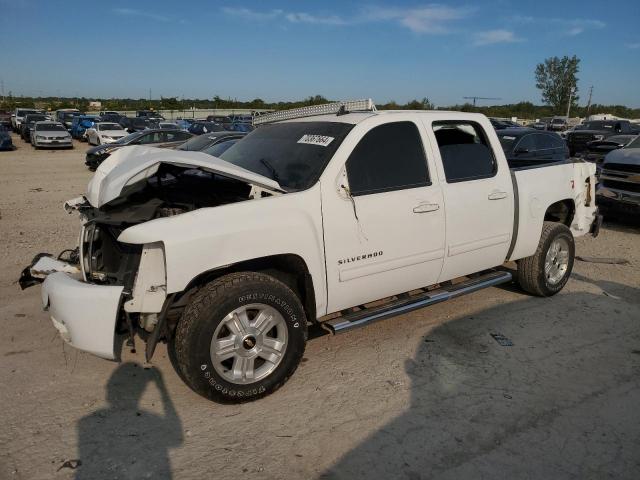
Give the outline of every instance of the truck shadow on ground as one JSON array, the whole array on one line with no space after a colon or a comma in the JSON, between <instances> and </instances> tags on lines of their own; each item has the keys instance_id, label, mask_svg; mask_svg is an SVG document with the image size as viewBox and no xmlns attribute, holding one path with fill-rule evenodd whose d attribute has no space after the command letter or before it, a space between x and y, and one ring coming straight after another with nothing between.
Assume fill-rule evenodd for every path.
<instances>
[{"instance_id":1,"label":"truck shadow on ground","mask_svg":"<svg viewBox=\"0 0 640 480\"><path fill-rule=\"evenodd\" d=\"M108 382L106 395L108 407L96 411L82 418L78 423L78 439L80 463L76 471L76 480L127 478L136 479L146 478L155 479L172 479L169 449L179 447L183 442L182 425L171 400L160 372L155 369L144 369L137 363L128 362L120 365L113 373ZM160 415L144 409L140 402L146 388L151 384L155 384L161 396L164 414Z\"/></svg>"},{"instance_id":2,"label":"truck shadow on ground","mask_svg":"<svg viewBox=\"0 0 640 480\"><path fill-rule=\"evenodd\" d=\"M583 276L572 281L590 282L606 292L615 292L618 299L594 293L564 293L551 298L529 297L449 322L428 333L419 344L415 358L405 362L406 372L411 382L411 400L407 411L371 435L323 474L320 478L345 479L523 478L640 478L640 411L637 407L640 401L640 290L611 282L594 282ZM513 346L502 346L491 334L502 334Z\"/></svg>"}]
</instances>

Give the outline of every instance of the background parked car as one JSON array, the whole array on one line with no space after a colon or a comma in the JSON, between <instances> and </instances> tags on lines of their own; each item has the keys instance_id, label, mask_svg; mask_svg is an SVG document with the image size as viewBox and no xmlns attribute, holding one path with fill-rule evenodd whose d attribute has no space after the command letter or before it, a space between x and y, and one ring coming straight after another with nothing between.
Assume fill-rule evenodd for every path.
<instances>
[{"instance_id":1,"label":"background parked car","mask_svg":"<svg viewBox=\"0 0 640 480\"><path fill-rule=\"evenodd\" d=\"M241 132L248 133L254 130L255 127L251 124L245 123L234 123L225 128L230 131Z\"/></svg>"},{"instance_id":2,"label":"background parked car","mask_svg":"<svg viewBox=\"0 0 640 480\"><path fill-rule=\"evenodd\" d=\"M222 126L212 122L204 121L195 121L189 126L188 131L189 132L196 135L201 135L207 133L219 131L223 131L225 130Z\"/></svg>"},{"instance_id":3,"label":"background parked car","mask_svg":"<svg viewBox=\"0 0 640 480\"><path fill-rule=\"evenodd\" d=\"M35 123L41 121L50 120L50 117L44 114L40 113L34 114L26 114L21 124L20 131L20 135L22 139L26 142L30 142L31 135L31 131L34 127Z\"/></svg>"},{"instance_id":4,"label":"background parked car","mask_svg":"<svg viewBox=\"0 0 640 480\"><path fill-rule=\"evenodd\" d=\"M579 128L577 127L566 135L567 142L571 155L582 154L588 150L587 144L592 141L597 140L602 140L615 135L626 134L635 135L640 134L640 126L629 122L628 120L607 120L605 121L594 121L586 122Z\"/></svg>"},{"instance_id":5,"label":"background parked car","mask_svg":"<svg viewBox=\"0 0 640 480\"><path fill-rule=\"evenodd\" d=\"M92 145L98 145L112 143L126 136L127 133L120 124L111 122L102 122L102 121L95 124L90 128L86 130L86 135L88 143Z\"/></svg>"},{"instance_id":6,"label":"background parked car","mask_svg":"<svg viewBox=\"0 0 640 480\"><path fill-rule=\"evenodd\" d=\"M100 120L101 122L105 122L120 123L120 121L124 116L116 112L106 112L102 113L102 111L100 115Z\"/></svg>"},{"instance_id":7,"label":"background parked car","mask_svg":"<svg viewBox=\"0 0 640 480\"><path fill-rule=\"evenodd\" d=\"M551 118L541 118L535 122L530 125L530 127L539 130L547 130L548 128L549 123L551 122Z\"/></svg>"},{"instance_id":8,"label":"background parked car","mask_svg":"<svg viewBox=\"0 0 640 480\"><path fill-rule=\"evenodd\" d=\"M11 120L12 114L9 112L4 110L0 110L0 126L3 126L9 128L11 127Z\"/></svg>"},{"instance_id":9,"label":"background parked car","mask_svg":"<svg viewBox=\"0 0 640 480\"><path fill-rule=\"evenodd\" d=\"M194 121L193 119L179 119L176 121L176 125L177 123L179 129L186 131L188 131L188 129Z\"/></svg>"},{"instance_id":10,"label":"background parked car","mask_svg":"<svg viewBox=\"0 0 640 480\"><path fill-rule=\"evenodd\" d=\"M587 161L596 163L596 175L599 176L603 160L608 153L610 152L624 147L631 142L638 136L635 135L616 135L600 140L595 140L587 143L587 149L582 158Z\"/></svg>"},{"instance_id":11,"label":"background parked car","mask_svg":"<svg viewBox=\"0 0 640 480\"><path fill-rule=\"evenodd\" d=\"M596 202L605 215L624 213L633 215L640 219L640 135L622 148L614 150L606 155L602 164L600 179L596 193Z\"/></svg>"},{"instance_id":12,"label":"background parked car","mask_svg":"<svg viewBox=\"0 0 640 480\"><path fill-rule=\"evenodd\" d=\"M510 167L516 168L537 165L541 163L563 161L569 158L569 151L565 143L557 134L549 132L541 132L534 129L517 128L513 129L504 129L496 131Z\"/></svg>"},{"instance_id":13,"label":"background parked car","mask_svg":"<svg viewBox=\"0 0 640 480\"><path fill-rule=\"evenodd\" d=\"M85 163L91 170L95 170L112 152L120 148L132 145L143 145L164 148L168 148L177 147L192 137L193 135L187 132L180 130L171 130L153 129L133 133L112 143L93 147L88 149L86 154Z\"/></svg>"},{"instance_id":14,"label":"background parked car","mask_svg":"<svg viewBox=\"0 0 640 480\"><path fill-rule=\"evenodd\" d=\"M132 133L146 130L150 129L154 129L158 128L158 121L144 117L122 117L119 123L127 132Z\"/></svg>"},{"instance_id":15,"label":"background parked car","mask_svg":"<svg viewBox=\"0 0 640 480\"><path fill-rule=\"evenodd\" d=\"M53 121L41 121L36 122L31 132L31 144L37 149L42 147L49 148L73 148L72 138L70 134L62 123Z\"/></svg>"},{"instance_id":16,"label":"background parked car","mask_svg":"<svg viewBox=\"0 0 640 480\"><path fill-rule=\"evenodd\" d=\"M214 115L210 115L206 117L206 121L213 122L221 125L233 123L232 119L228 116Z\"/></svg>"},{"instance_id":17,"label":"background parked car","mask_svg":"<svg viewBox=\"0 0 640 480\"><path fill-rule=\"evenodd\" d=\"M154 119L159 121L161 120L165 120L165 119L159 112L151 110L141 110L136 112L136 117L141 118L145 118Z\"/></svg>"},{"instance_id":18,"label":"background parked car","mask_svg":"<svg viewBox=\"0 0 640 480\"><path fill-rule=\"evenodd\" d=\"M41 111L36 109L22 108L17 108L13 117L12 115L12 125L14 132L20 134L21 132L21 125L24 119L25 115L30 114L42 113Z\"/></svg>"},{"instance_id":19,"label":"background parked car","mask_svg":"<svg viewBox=\"0 0 640 480\"><path fill-rule=\"evenodd\" d=\"M77 115L73 117L72 122L71 130L70 132L72 137L79 140L84 141L86 140L86 130L94 126L94 124L100 122L100 117L93 115Z\"/></svg>"},{"instance_id":20,"label":"background parked car","mask_svg":"<svg viewBox=\"0 0 640 480\"><path fill-rule=\"evenodd\" d=\"M69 131L71 130L73 117L81 114L80 110L73 108L68 109L60 109L55 112L55 119L66 127Z\"/></svg>"},{"instance_id":21,"label":"background parked car","mask_svg":"<svg viewBox=\"0 0 640 480\"><path fill-rule=\"evenodd\" d=\"M567 117L554 117L548 125L548 130L555 131L563 131L567 129L568 127Z\"/></svg>"},{"instance_id":22,"label":"background parked car","mask_svg":"<svg viewBox=\"0 0 640 480\"><path fill-rule=\"evenodd\" d=\"M180 128L176 123L172 122L159 122L158 124L158 128L163 129L180 129Z\"/></svg>"},{"instance_id":23,"label":"background parked car","mask_svg":"<svg viewBox=\"0 0 640 480\"><path fill-rule=\"evenodd\" d=\"M0 150L14 150L15 146L13 145L11 136L10 131L6 126L0 126Z\"/></svg>"},{"instance_id":24,"label":"background parked car","mask_svg":"<svg viewBox=\"0 0 640 480\"><path fill-rule=\"evenodd\" d=\"M227 144L225 150L238 140L244 137L247 133L224 131L218 131L196 136L190 139L176 148L176 150L191 151L203 151L210 154L208 150L217 145L220 145L226 142L234 142ZM221 155L220 147L214 151Z\"/></svg>"}]
</instances>

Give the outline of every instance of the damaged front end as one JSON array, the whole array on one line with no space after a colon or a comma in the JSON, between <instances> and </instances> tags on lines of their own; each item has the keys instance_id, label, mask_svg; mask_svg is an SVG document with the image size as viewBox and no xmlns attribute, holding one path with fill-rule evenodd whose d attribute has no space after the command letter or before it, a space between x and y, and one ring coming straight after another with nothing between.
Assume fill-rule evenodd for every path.
<instances>
[{"instance_id":1,"label":"damaged front end","mask_svg":"<svg viewBox=\"0 0 640 480\"><path fill-rule=\"evenodd\" d=\"M169 295L166 286L165 254L162 242L134 246L117 240L127 228L156 219L176 216L199 209L215 207L280 194L279 185L271 180L242 170L219 159L195 152L156 151L148 148L132 152L137 146L117 152L100 166L89 186L87 195L69 201L64 205L68 213L79 212L82 226L76 248L64 251L59 255L39 254L22 273L19 282L22 289L42 282L42 299L44 308L49 310L52 321L64 340L77 348L108 359L119 359L120 334L127 334L132 345L135 331L148 339L147 358L152 355L156 343L166 333L162 328L170 306L179 304L180 294ZM252 182L242 177L259 177L257 182Z\"/></svg>"}]
</instances>

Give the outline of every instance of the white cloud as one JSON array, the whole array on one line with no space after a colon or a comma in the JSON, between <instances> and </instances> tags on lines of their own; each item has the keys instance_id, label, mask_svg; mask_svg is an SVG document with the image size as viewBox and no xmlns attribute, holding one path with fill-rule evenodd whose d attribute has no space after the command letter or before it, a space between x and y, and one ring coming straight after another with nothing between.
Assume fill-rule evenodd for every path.
<instances>
[{"instance_id":1,"label":"white cloud","mask_svg":"<svg viewBox=\"0 0 640 480\"><path fill-rule=\"evenodd\" d=\"M598 20L580 19L569 20L553 19L554 23L560 24L566 28L565 34L571 36L575 36L581 34L587 30L602 29L607 25L603 22Z\"/></svg>"},{"instance_id":2,"label":"white cloud","mask_svg":"<svg viewBox=\"0 0 640 480\"><path fill-rule=\"evenodd\" d=\"M357 14L350 17L335 15L319 15L306 12L286 12L282 10L260 11L243 8L235 8L227 7L222 9L223 13L252 21L268 21L281 18L291 23L300 23L335 26L342 26L381 22L391 22L399 24L415 33L424 34L440 34L449 32L449 25L454 21L468 17L474 11L469 8L457 8L434 4L420 7L406 8L371 7Z\"/></svg>"},{"instance_id":3,"label":"white cloud","mask_svg":"<svg viewBox=\"0 0 640 480\"><path fill-rule=\"evenodd\" d=\"M241 18L245 20L254 21L263 21L272 20L281 16L285 13L282 10L276 9L269 11L262 12L253 10L246 8L223 7L222 10L225 13L229 15L234 16Z\"/></svg>"},{"instance_id":4,"label":"white cloud","mask_svg":"<svg viewBox=\"0 0 640 480\"><path fill-rule=\"evenodd\" d=\"M124 16L137 17L141 17L161 22L168 22L171 20L165 16L133 9L127 8L116 8L112 11L119 15Z\"/></svg>"},{"instance_id":5,"label":"white cloud","mask_svg":"<svg viewBox=\"0 0 640 480\"><path fill-rule=\"evenodd\" d=\"M509 22L518 24L552 25L554 30L562 35L569 36L576 36L590 30L598 30L606 27L605 23L599 20L580 18L570 19L553 17L549 18L516 15L508 18Z\"/></svg>"},{"instance_id":6,"label":"white cloud","mask_svg":"<svg viewBox=\"0 0 640 480\"><path fill-rule=\"evenodd\" d=\"M627 43L626 46L627 48L632 49L640 49L640 42L636 42L634 43Z\"/></svg>"},{"instance_id":7,"label":"white cloud","mask_svg":"<svg viewBox=\"0 0 640 480\"><path fill-rule=\"evenodd\" d=\"M481 46L502 43L511 43L520 42L523 40L515 36L514 32L508 30L500 29L486 31L475 33L475 39L473 44L476 46Z\"/></svg>"},{"instance_id":8,"label":"white cloud","mask_svg":"<svg viewBox=\"0 0 640 480\"><path fill-rule=\"evenodd\" d=\"M412 8L393 8L373 7L366 11L362 18L366 21L394 21L409 29L415 33L426 34L441 34L449 32L449 26L453 21L463 19L469 16L474 11L469 8L457 8L434 4L425 6Z\"/></svg>"},{"instance_id":9,"label":"white cloud","mask_svg":"<svg viewBox=\"0 0 640 480\"><path fill-rule=\"evenodd\" d=\"M294 23L324 24L325 25L345 25L349 22L338 16L334 15L326 16L322 16L314 15L302 12L303 13L287 13L285 17L289 22Z\"/></svg>"}]
</instances>

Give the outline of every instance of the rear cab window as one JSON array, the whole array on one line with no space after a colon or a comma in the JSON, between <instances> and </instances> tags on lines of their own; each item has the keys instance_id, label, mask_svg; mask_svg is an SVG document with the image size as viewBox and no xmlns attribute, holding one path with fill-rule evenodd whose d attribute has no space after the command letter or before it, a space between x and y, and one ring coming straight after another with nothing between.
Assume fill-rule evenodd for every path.
<instances>
[{"instance_id":1,"label":"rear cab window","mask_svg":"<svg viewBox=\"0 0 640 480\"><path fill-rule=\"evenodd\" d=\"M472 121L437 121L432 124L433 131L436 138L441 157L447 183L470 181L493 177L497 172L497 162L485 132L479 124Z\"/></svg>"}]
</instances>

